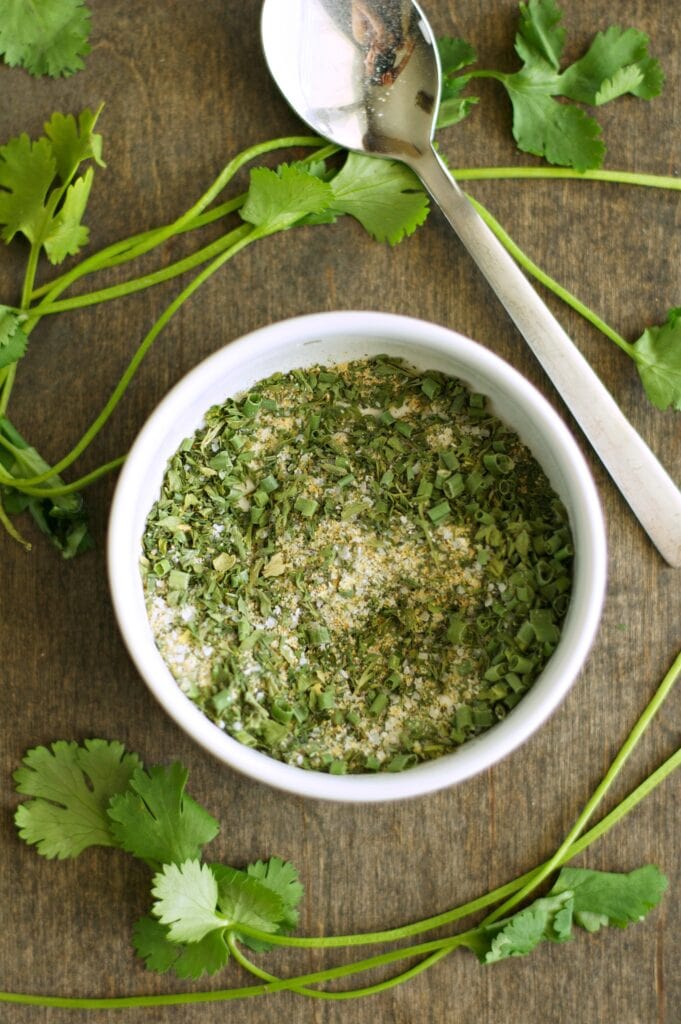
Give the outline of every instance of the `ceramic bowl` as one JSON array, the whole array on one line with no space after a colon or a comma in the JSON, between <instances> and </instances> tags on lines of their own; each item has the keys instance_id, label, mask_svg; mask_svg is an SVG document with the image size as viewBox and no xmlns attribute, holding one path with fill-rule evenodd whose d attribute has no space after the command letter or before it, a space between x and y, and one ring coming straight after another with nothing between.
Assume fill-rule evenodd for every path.
<instances>
[{"instance_id":1,"label":"ceramic bowl","mask_svg":"<svg viewBox=\"0 0 681 1024\"><path fill-rule=\"evenodd\" d=\"M329 312L295 318L269 325L225 346L196 367L176 385L154 411L134 443L121 474L111 510L108 549L109 575L114 607L122 635L140 675L165 711L195 740L224 764L264 783L302 796L341 801L366 802L409 798L456 784L490 767L523 743L555 710L573 684L585 660L599 624L606 579L606 544L602 513L594 482L576 442L553 408L527 380L488 349L444 327L408 317L372 312ZM489 398L493 412L514 429L536 457L568 511L575 552L572 596L558 647L529 691L504 719L450 753L402 772L337 776L289 765L239 743L210 721L179 688L156 648L146 613L139 563L145 520L159 493L167 462L183 440L198 429L208 408L244 391L275 372L322 363L326 365L383 353L400 357L420 369L434 369L458 378Z\"/></svg>"}]
</instances>

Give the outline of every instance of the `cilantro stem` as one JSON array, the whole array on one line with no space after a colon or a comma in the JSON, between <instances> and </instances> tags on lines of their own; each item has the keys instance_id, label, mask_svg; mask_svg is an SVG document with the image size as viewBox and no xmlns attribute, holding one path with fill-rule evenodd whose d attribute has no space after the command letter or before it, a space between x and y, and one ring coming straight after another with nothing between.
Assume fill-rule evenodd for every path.
<instances>
[{"instance_id":1,"label":"cilantro stem","mask_svg":"<svg viewBox=\"0 0 681 1024\"><path fill-rule=\"evenodd\" d=\"M452 169L452 176L459 181L514 179L569 179L598 181L681 191L681 178L614 170L593 169L580 172L571 168L539 166L493 167L465 168Z\"/></svg>"},{"instance_id":2,"label":"cilantro stem","mask_svg":"<svg viewBox=\"0 0 681 1024\"><path fill-rule=\"evenodd\" d=\"M62 496L83 490L104 476L120 467L125 461L128 455L122 455L114 459L102 464L95 469L76 480L69 483L45 488L25 486L21 488L22 492L34 497L47 498ZM12 479L10 486L14 486L14 479Z\"/></svg>"},{"instance_id":3,"label":"cilantro stem","mask_svg":"<svg viewBox=\"0 0 681 1024\"><path fill-rule=\"evenodd\" d=\"M28 310L30 303L30 298L36 276L41 243L32 243L30 249L24 279L22 289L20 308L25 311Z\"/></svg>"},{"instance_id":4,"label":"cilantro stem","mask_svg":"<svg viewBox=\"0 0 681 1024\"><path fill-rule=\"evenodd\" d=\"M243 224L188 256L159 270L117 285L59 301L42 303L32 309L32 313L37 316L49 315L106 302L172 279L206 262L234 244L251 231L251 225Z\"/></svg>"},{"instance_id":5,"label":"cilantro stem","mask_svg":"<svg viewBox=\"0 0 681 1024\"><path fill-rule=\"evenodd\" d=\"M20 533L14 526L11 520L7 514L1 499L0 497L0 523L11 537L20 544L27 550L31 550L31 545Z\"/></svg>"},{"instance_id":6,"label":"cilantro stem","mask_svg":"<svg viewBox=\"0 0 681 1024\"><path fill-rule=\"evenodd\" d=\"M34 284L37 271L38 262L42 240L31 243L23 282L20 307L24 311L29 309L31 291ZM8 367L2 383L2 391L0 395L0 416L4 416L7 410L16 375L16 363L12 363Z\"/></svg>"},{"instance_id":7,"label":"cilantro stem","mask_svg":"<svg viewBox=\"0 0 681 1024\"><path fill-rule=\"evenodd\" d=\"M585 304L539 267L513 240L501 225L485 207L468 193L468 199L499 240L518 263L525 270L600 331L634 360L638 362L638 354L634 347Z\"/></svg>"},{"instance_id":8,"label":"cilantro stem","mask_svg":"<svg viewBox=\"0 0 681 1024\"><path fill-rule=\"evenodd\" d=\"M15 379L17 363L12 363L4 368L5 372L2 379L2 391L0 394L0 417L6 414L10 396Z\"/></svg>"},{"instance_id":9,"label":"cilantro stem","mask_svg":"<svg viewBox=\"0 0 681 1024\"><path fill-rule=\"evenodd\" d=\"M37 996L21 993L0 992L0 1002L78 1009L116 1009L126 1007L135 1007L217 1002L262 995L287 990L296 990L303 986L321 983L389 965L403 959L438 953L442 955L466 943L476 930L472 930L450 937L432 940L404 948L383 953L348 964L252 986L211 991L140 996L97 998L78 998L51 996Z\"/></svg>"},{"instance_id":10,"label":"cilantro stem","mask_svg":"<svg viewBox=\"0 0 681 1024\"><path fill-rule=\"evenodd\" d=\"M419 963L405 971L388 979L369 986L355 989L340 991L319 990L300 986L291 989L298 994L314 998L337 1001L364 997L375 994L404 983L430 967L449 952L448 948L438 950L427 957ZM281 979L259 967L243 954L233 934L229 933L227 937L227 943L231 953L236 961L246 970L254 976L266 982L275 982Z\"/></svg>"}]
</instances>

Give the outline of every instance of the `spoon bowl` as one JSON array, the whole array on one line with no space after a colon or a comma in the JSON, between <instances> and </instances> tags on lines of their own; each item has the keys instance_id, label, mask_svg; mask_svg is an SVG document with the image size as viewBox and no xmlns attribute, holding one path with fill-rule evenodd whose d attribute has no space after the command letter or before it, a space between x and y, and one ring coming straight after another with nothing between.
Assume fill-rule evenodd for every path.
<instances>
[{"instance_id":1,"label":"spoon bowl","mask_svg":"<svg viewBox=\"0 0 681 1024\"><path fill-rule=\"evenodd\" d=\"M370 155L398 159L412 168L462 241L548 375L648 535L669 564L681 568L681 492L513 260L467 199L435 151L432 140L439 106L441 72L435 35L416 0L264 0L261 24L264 53L271 72L294 111L319 134L342 147Z\"/></svg>"},{"instance_id":2,"label":"spoon bowl","mask_svg":"<svg viewBox=\"0 0 681 1024\"><path fill-rule=\"evenodd\" d=\"M280 0L264 4L262 22L263 45L271 73L294 110L321 135L348 149L408 161L430 151L437 112L441 75L436 40L419 7L410 0L380 4L365 0L361 3L344 0L286 0L285 12Z\"/></svg>"}]
</instances>

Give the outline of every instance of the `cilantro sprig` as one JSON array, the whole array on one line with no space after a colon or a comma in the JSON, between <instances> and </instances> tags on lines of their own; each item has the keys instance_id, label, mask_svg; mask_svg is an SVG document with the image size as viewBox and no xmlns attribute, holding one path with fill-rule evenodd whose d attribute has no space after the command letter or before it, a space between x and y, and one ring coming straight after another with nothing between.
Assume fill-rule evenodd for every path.
<instances>
[{"instance_id":1,"label":"cilantro sprig","mask_svg":"<svg viewBox=\"0 0 681 1024\"><path fill-rule=\"evenodd\" d=\"M623 874L564 866L625 817L639 802L681 765L680 749L588 832L585 827L681 675L681 658L679 654L563 843L547 862L476 900L421 921L383 931L350 935L301 937L294 935L303 889L294 866L276 857L240 868L203 860L204 848L217 833L217 821L185 793L187 771L180 766L143 768L137 755L126 753L121 743L93 740L79 744L61 742L29 751L15 777L19 793L33 797L18 807L15 818L20 835L45 857L75 857L91 845L125 848L151 866L151 908L133 927L133 948L149 970L194 980L220 971L232 956L259 984L216 992L125 998L125 1005L144 1006L211 999L229 1000L286 990L314 998L339 999L358 997L399 985L458 948L469 949L483 965L530 954L543 942L564 943L574 938L576 929L594 933L605 927L624 928L642 919L659 904L668 884L658 867L647 864ZM399 943L398 947L338 966L282 979L252 961L244 948L263 953L277 948L334 949ZM381 982L340 992L316 988L323 982L360 975L371 969L417 958L419 963ZM120 999L76 999L0 992L0 1001L77 1008L117 1008ZM442 929L491 907L495 908L473 927L443 936ZM537 888L556 871L552 886L545 895L536 895ZM406 940L437 930L441 936L405 945ZM196 853L181 860L187 848Z\"/></svg>"},{"instance_id":2,"label":"cilantro sprig","mask_svg":"<svg viewBox=\"0 0 681 1024\"><path fill-rule=\"evenodd\" d=\"M598 107L627 94L648 100L661 94L664 76L658 61L648 53L649 38L636 29L612 26L596 35L587 51L580 59L560 70L567 35L561 24L562 12L554 0L529 0L520 4L519 25L515 40L515 50L523 65L517 72L509 73L492 70L465 70L478 60L475 49L460 39L445 39L439 45L445 83L445 89L439 123L441 127L456 123L468 114L477 97L465 97L461 94L471 80L485 78L495 79L505 88L513 109L513 134L519 149L561 166L569 166L581 171L601 167L605 153L600 124L578 104Z\"/></svg>"}]
</instances>

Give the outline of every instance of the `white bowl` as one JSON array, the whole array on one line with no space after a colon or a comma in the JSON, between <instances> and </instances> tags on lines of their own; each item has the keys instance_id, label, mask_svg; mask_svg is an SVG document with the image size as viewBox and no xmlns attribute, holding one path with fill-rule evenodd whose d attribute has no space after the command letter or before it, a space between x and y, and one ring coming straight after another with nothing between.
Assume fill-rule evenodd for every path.
<instances>
[{"instance_id":1,"label":"white bowl","mask_svg":"<svg viewBox=\"0 0 681 1024\"><path fill-rule=\"evenodd\" d=\"M527 380L489 350L448 329L416 319L373 312L329 312L300 317L269 325L233 342L206 359L175 386L155 410L137 438L122 470L111 510L108 546L109 575L114 607L125 642L142 677L161 705L190 736L225 764L262 782L300 795L340 801L370 802L412 797L455 784L493 765L526 740L556 708L572 685L588 653L600 620L606 577L606 544L602 513L593 480L574 439L551 406ZM559 645L530 690L504 719L453 752L399 773L332 775L289 765L239 743L211 722L179 688L156 647L146 612L139 562L146 517L159 494L167 462L184 439L198 430L208 409L276 372L322 363L331 364L383 353L400 357L420 369L434 369L456 377L489 397L493 411L515 430L541 464L568 511L575 551L573 590Z\"/></svg>"}]
</instances>

